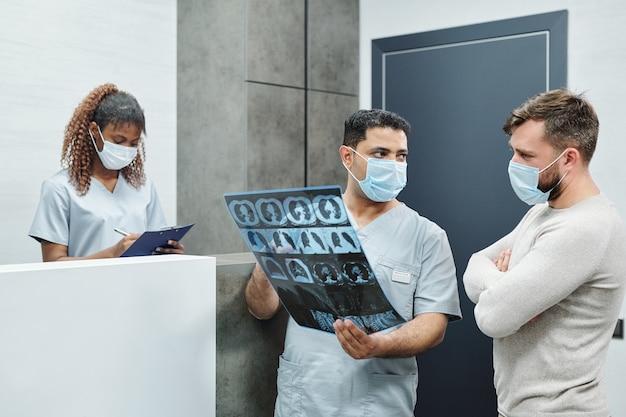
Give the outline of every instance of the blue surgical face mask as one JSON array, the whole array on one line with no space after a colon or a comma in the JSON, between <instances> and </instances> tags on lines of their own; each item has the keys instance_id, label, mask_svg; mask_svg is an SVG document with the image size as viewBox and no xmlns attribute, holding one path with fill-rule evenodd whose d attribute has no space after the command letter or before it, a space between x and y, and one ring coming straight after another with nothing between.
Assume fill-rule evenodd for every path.
<instances>
[{"instance_id":1,"label":"blue surgical face mask","mask_svg":"<svg viewBox=\"0 0 626 417\"><path fill-rule=\"evenodd\" d=\"M566 149L553 161L547 166L541 170L537 168L509 161L508 171L512 187L518 197L527 204L532 205L545 203L548 199L551 191L558 185L567 174L567 172L561 177L556 185L549 190L544 192L539 189L539 175L550 167L560 159L568 149Z\"/></svg>"},{"instance_id":2,"label":"blue surgical face mask","mask_svg":"<svg viewBox=\"0 0 626 417\"><path fill-rule=\"evenodd\" d=\"M90 129L88 131L98 155L104 167L110 170L120 170L130 164L136 157L138 150L136 147L132 147L121 145L106 141L103 136L99 126L97 126L98 130L103 141L103 147L102 151L98 151L96 143Z\"/></svg>"},{"instance_id":3,"label":"blue surgical face mask","mask_svg":"<svg viewBox=\"0 0 626 417\"><path fill-rule=\"evenodd\" d=\"M358 180L350 170L344 165L344 166L359 185L364 194L371 200L377 202L387 202L393 200L406 185L407 179L407 165L406 163L383 159L373 158L366 158L361 155L355 150L350 149L367 162L366 177L362 180Z\"/></svg>"}]
</instances>

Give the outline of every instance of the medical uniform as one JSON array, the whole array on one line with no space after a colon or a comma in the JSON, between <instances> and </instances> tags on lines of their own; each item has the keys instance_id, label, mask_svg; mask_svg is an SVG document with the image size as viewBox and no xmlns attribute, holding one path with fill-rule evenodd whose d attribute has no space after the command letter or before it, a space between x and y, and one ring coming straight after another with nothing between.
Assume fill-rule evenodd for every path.
<instances>
[{"instance_id":1,"label":"medical uniform","mask_svg":"<svg viewBox=\"0 0 626 417\"><path fill-rule=\"evenodd\" d=\"M344 352L334 334L300 326L290 317L288 325L284 351L280 358L278 374L278 394L275 411L275 417L308 417L331 416L353 417L377 416L412 417L417 398L416 394L418 379L416 358L376 358L356 360ZM447 314L452 321L461 318L455 267L446 234L441 228L402 204L385 213L357 232L365 253L385 294L394 307L407 321L419 314L433 312Z\"/></svg>"},{"instance_id":2,"label":"medical uniform","mask_svg":"<svg viewBox=\"0 0 626 417\"><path fill-rule=\"evenodd\" d=\"M100 182L92 177L89 191L83 196L78 195L76 188L70 183L67 170L61 170L42 184L40 201L29 234L33 238L68 246L68 257L81 257L89 255L112 246L123 237L113 229L118 228L131 233L141 233L147 230L159 229L168 226L153 183L147 177L144 185L137 189L128 184L121 174L112 193Z\"/></svg>"}]
</instances>

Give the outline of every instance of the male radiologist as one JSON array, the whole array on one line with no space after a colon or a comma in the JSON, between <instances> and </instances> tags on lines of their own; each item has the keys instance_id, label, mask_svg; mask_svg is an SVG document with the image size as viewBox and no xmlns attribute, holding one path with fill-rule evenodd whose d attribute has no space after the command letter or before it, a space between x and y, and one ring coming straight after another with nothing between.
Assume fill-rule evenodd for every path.
<instances>
[{"instance_id":1,"label":"male radiologist","mask_svg":"<svg viewBox=\"0 0 626 417\"><path fill-rule=\"evenodd\" d=\"M368 335L349 320L337 319L334 324L335 334L300 326L291 317L288 324L284 351L280 358L278 373L278 393L275 409L275 417L306 416L310 417L331 416L351 417L374 416L413 416L417 398L418 377L416 356L442 342L449 321L461 318L455 267L447 236L441 228L398 201L396 197L406 184L409 123L397 114L381 110L359 110L346 120L343 145L339 149L341 160L349 175L343 199L366 256L373 268L377 279L394 308L408 321L401 327ZM269 319L281 308L281 303L261 267L256 265L245 292L250 312L259 319Z\"/></svg>"}]
</instances>

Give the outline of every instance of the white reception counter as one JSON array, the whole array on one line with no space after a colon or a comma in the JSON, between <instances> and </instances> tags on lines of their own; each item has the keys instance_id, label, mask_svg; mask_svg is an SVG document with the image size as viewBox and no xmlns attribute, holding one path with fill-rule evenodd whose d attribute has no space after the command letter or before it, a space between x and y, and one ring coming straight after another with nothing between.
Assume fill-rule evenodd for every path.
<instances>
[{"instance_id":1,"label":"white reception counter","mask_svg":"<svg viewBox=\"0 0 626 417\"><path fill-rule=\"evenodd\" d=\"M10 265L0 265L0 416L23 417L112 417L175 417L215 417L215 358L216 302L215 298L216 268L215 258L183 255L166 255L102 260Z\"/></svg>"}]
</instances>

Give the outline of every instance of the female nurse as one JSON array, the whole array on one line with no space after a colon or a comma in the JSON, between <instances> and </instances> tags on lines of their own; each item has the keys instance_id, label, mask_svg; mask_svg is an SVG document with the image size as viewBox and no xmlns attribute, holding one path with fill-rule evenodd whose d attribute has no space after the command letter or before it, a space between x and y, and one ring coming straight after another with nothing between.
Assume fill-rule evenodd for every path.
<instances>
[{"instance_id":1,"label":"female nurse","mask_svg":"<svg viewBox=\"0 0 626 417\"><path fill-rule=\"evenodd\" d=\"M119 257L144 231L166 227L167 223L154 186L144 172L144 136L146 131L144 114L136 99L131 94L119 90L114 84L106 84L96 88L79 104L66 128L61 157L62 170L43 182L40 201L29 234L41 244L43 261L107 258ZM156 248L156 253L183 253L185 247L177 241L168 241L168 247ZM129 232L124 237L115 229Z\"/></svg>"}]
</instances>

